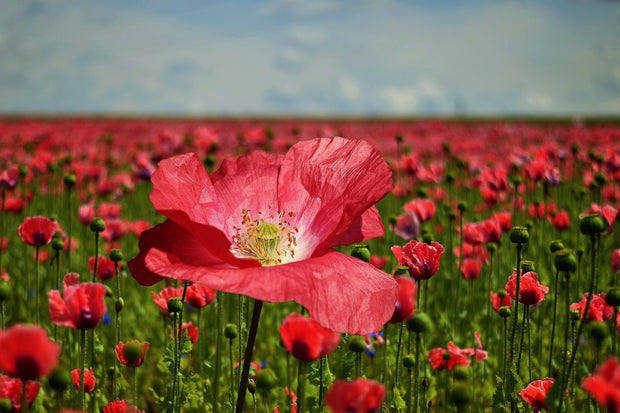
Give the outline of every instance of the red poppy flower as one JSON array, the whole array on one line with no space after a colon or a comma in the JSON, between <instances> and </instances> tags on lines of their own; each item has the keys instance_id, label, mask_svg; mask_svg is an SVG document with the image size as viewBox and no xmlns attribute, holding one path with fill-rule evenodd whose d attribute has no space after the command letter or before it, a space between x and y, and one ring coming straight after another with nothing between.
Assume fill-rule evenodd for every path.
<instances>
[{"instance_id":1,"label":"red poppy flower","mask_svg":"<svg viewBox=\"0 0 620 413\"><path fill-rule=\"evenodd\" d=\"M425 222L431 220L434 216L436 212L436 208L435 204L432 200L428 199L414 199L403 206L404 211L410 211L415 213L421 222Z\"/></svg>"},{"instance_id":2,"label":"red poppy flower","mask_svg":"<svg viewBox=\"0 0 620 413\"><path fill-rule=\"evenodd\" d=\"M479 277L483 264L483 263L480 259L472 258L465 258L461 266L461 275L467 280L473 280Z\"/></svg>"},{"instance_id":3,"label":"red poppy flower","mask_svg":"<svg viewBox=\"0 0 620 413\"><path fill-rule=\"evenodd\" d=\"M542 302L549 291L549 288L543 285L538 282L538 276L535 272L531 271L521 275L520 286L520 293L519 300L522 304L535 307ZM510 277L505 287L505 289L510 296L514 301L516 294L516 269Z\"/></svg>"},{"instance_id":4,"label":"red poppy flower","mask_svg":"<svg viewBox=\"0 0 620 413\"><path fill-rule=\"evenodd\" d=\"M104 281L113 278L115 275L115 263L111 259L99 256L97 258L97 272L96 277ZM94 270L95 258L94 256L88 258L88 264L91 275Z\"/></svg>"},{"instance_id":5,"label":"red poppy flower","mask_svg":"<svg viewBox=\"0 0 620 413\"><path fill-rule=\"evenodd\" d=\"M415 305L417 287L415 281L409 277L397 276L395 279L399 286L399 290L394 312L391 318L388 322L391 323L399 323L410 317L413 313Z\"/></svg>"},{"instance_id":6,"label":"red poppy flower","mask_svg":"<svg viewBox=\"0 0 620 413\"><path fill-rule=\"evenodd\" d=\"M83 284L72 285L65 288L61 297L60 292L56 290L49 291L49 308L51 320L55 324L76 329L92 329L96 327L105 313L106 309L105 299L106 289L102 284L94 283L81 283Z\"/></svg>"},{"instance_id":7,"label":"red poppy flower","mask_svg":"<svg viewBox=\"0 0 620 413\"><path fill-rule=\"evenodd\" d=\"M115 401L109 403L103 408L102 413L144 413L144 411L140 410L136 407L132 405L125 400L116 399Z\"/></svg>"},{"instance_id":8,"label":"red poppy flower","mask_svg":"<svg viewBox=\"0 0 620 413\"><path fill-rule=\"evenodd\" d=\"M79 207L78 212L78 220L81 224L85 226L89 226L95 216L95 209L93 204L84 204Z\"/></svg>"},{"instance_id":9,"label":"red poppy flower","mask_svg":"<svg viewBox=\"0 0 620 413\"><path fill-rule=\"evenodd\" d=\"M501 228L502 232L507 232L511 230L512 226L512 213L508 211L504 211L506 212L500 212L493 214L492 219L495 219L499 224Z\"/></svg>"},{"instance_id":10,"label":"red poppy flower","mask_svg":"<svg viewBox=\"0 0 620 413\"><path fill-rule=\"evenodd\" d=\"M388 259L386 257L374 255L371 255L369 263L379 269L383 269L387 263Z\"/></svg>"},{"instance_id":11,"label":"red poppy flower","mask_svg":"<svg viewBox=\"0 0 620 413\"><path fill-rule=\"evenodd\" d=\"M149 342L140 342L137 340L133 340L126 343L119 342L115 348L116 357L120 363L130 367L139 367L143 362L145 356L150 344Z\"/></svg>"},{"instance_id":12,"label":"red poppy flower","mask_svg":"<svg viewBox=\"0 0 620 413\"><path fill-rule=\"evenodd\" d=\"M248 295L256 299L271 302L296 301L308 309L310 315L325 327L353 334L376 331L390 318L398 287L391 277L367 263L333 250L333 246L360 242L383 234L384 229L374 204L392 188L391 170L378 153L366 142L341 138L308 140L297 143L283 156L273 156L257 151L243 157L225 160L217 171L209 176L195 153L163 160L152 177L153 189L150 198L157 211L168 217L167 221L143 233L140 240L140 254L128 264L132 274L142 285L150 285L166 277L198 282L220 291Z\"/></svg>"},{"instance_id":13,"label":"red poppy flower","mask_svg":"<svg viewBox=\"0 0 620 413\"><path fill-rule=\"evenodd\" d=\"M605 302L606 293L601 293L599 294L593 294L591 299L586 322L588 323L594 321L601 322L610 320L613 316L614 312L614 308ZM571 304L569 309L578 309L579 311L580 318L584 318L583 317L589 293L584 293L580 302Z\"/></svg>"},{"instance_id":14,"label":"red poppy flower","mask_svg":"<svg viewBox=\"0 0 620 413\"><path fill-rule=\"evenodd\" d=\"M293 313L286 317L282 322L280 326L280 336L286 350L299 360L306 361L311 361L316 360L331 353L338 347L340 340L340 334L323 327L311 318L305 317L301 314Z\"/></svg>"},{"instance_id":15,"label":"red poppy flower","mask_svg":"<svg viewBox=\"0 0 620 413\"><path fill-rule=\"evenodd\" d=\"M397 221L393 228L394 233L400 237L406 240L410 240L417 237L420 232L420 222L418 217L416 213L411 211L407 211L397 217Z\"/></svg>"},{"instance_id":16,"label":"red poppy flower","mask_svg":"<svg viewBox=\"0 0 620 413\"><path fill-rule=\"evenodd\" d=\"M601 206L597 204L592 203L588 209L583 213L579 215L580 218L585 215L592 214L597 214L602 218L607 225L606 229L603 233L603 235L607 235L613 231L613 227L615 222L618 217L618 210L612 206L608 204Z\"/></svg>"},{"instance_id":17,"label":"red poppy flower","mask_svg":"<svg viewBox=\"0 0 620 413\"><path fill-rule=\"evenodd\" d=\"M501 241L502 229L499 221L493 218L490 218L480 222L480 230L482 234L483 243L498 243Z\"/></svg>"},{"instance_id":18,"label":"red poppy flower","mask_svg":"<svg viewBox=\"0 0 620 413\"><path fill-rule=\"evenodd\" d=\"M37 326L29 326L20 324L16 324L0 333L0 368L10 376L17 377L23 380L35 380L50 373L53 368L57 365L61 350L60 345L50 340L45 329Z\"/></svg>"},{"instance_id":19,"label":"red poppy flower","mask_svg":"<svg viewBox=\"0 0 620 413\"><path fill-rule=\"evenodd\" d=\"M50 242L56 230L56 226L54 222L46 217L38 216L26 217L22 223L18 228L18 234L22 241L32 246L39 247L46 245Z\"/></svg>"},{"instance_id":20,"label":"red poppy flower","mask_svg":"<svg viewBox=\"0 0 620 413\"><path fill-rule=\"evenodd\" d=\"M451 342L448 342L447 349L439 348L431 349L427 355L427 358L433 369L440 370L447 369L451 370L458 365L469 366L471 362L469 357L475 354L474 349L461 349Z\"/></svg>"},{"instance_id":21,"label":"red poppy flower","mask_svg":"<svg viewBox=\"0 0 620 413\"><path fill-rule=\"evenodd\" d=\"M333 413L374 413L379 411L385 395L385 387L381 384L373 380L359 378L352 381L336 380L328 391L325 397L325 402Z\"/></svg>"},{"instance_id":22,"label":"red poppy flower","mask_svg":"<svg viewBox=\"0 0 620 413\"><path fill-rule=\"evenodd\" d=\"M444 251L444 247L439 243L434 241L429 244L412 240L403 247L397 246L390 247L397 259L400 266L408 266L409 273L415 280L425 280L430 278L435 275L439 268L439 263Z\"/></svg>"},{"instance_id":23,"label":"red poppy flower","mask_svg":"<svg viewBox=\"0 0 620 413\"><path fill-rule=\"evenodd\" d=\"M481 244L485 242L485 235L482 229L482 223L478 222L476 223L472 223L466 222L463 226L463 238L464 242L474 245Z\"/></svg>"},{"instance_id":24,"label":"red poppy flower","mask_svg":"<svg viewBox=\"0 0 620 413\"><path fill-rule=\"evenodd\" d=\"M586 391L597 400L599 404L605 408L609 412L620 413L620 365L616 358L610 358L604 362L599 366L594 374L585 378L581 385Z\"/></svg>"},{"instance_id":25,"label":"red poppy flower","mask_svg":"<svg viewBox=\"0 0 620 413\"><path fill-rule=\"evenodd\" d=\"M11 378L0 374L0 399L8 399L11 403L11 412L21 412L21 403L23 380L16 378ZM32 406L41 387L41 383L28 380L30 381L26 381L26 399L28 410Z\"/></svg>"},{"instance_id":26,"label":"red poppy flower","mask_svg":"<svg viewBox=\"0 0 620 413\"><path fill-rule=\"evenodd\" d=\"M183 323L182 326L182 330L181 328L182 335L183 335L187 334L192 344L194 344L198 341L199 337L199 328L196 326L190 321L191 322ZM178 330L178 328L174 328L171 334L175 334Z\"/></svg>"},{"instance_id":27,"label":"red poppy flower","mask_svg":"<svg viewBox=\"0 0 620 413\"><path fill-rule=\"evenodd\" d=\"M490 299L493 309L497 312L499 312L502 306L512 307L512 299L510 295L508 295L506 291L503 291L496 293L492 291L490 293Z\"/></svg>"},{"instance_id":28,"label":"red poppy flower","mask_svg":"<svg viewBox=\"0 0 620 413\"><path fill-rule=\"evenodd\" d=\"M63 289L68 287L69 286L74 285L78 285L80 282L80 275L77 273L70 272L72 273L67 273L63 278Z\"/></svg>"},{"instance_id":29,"label":"red poppy flower","mask_svg":"<svg viewBox=\"0 0 620 413\"><path fill-rule=\"evenodd\" d=\"M90 393L94 390L96 383L96 379L94 375L92 367L88 370L86 370L84 377L84 392ZM81 377L81 369L75 369L71 371L71 376L74 384L79 392L80 387Z\"/></svg>"},{"instance_id":30,"label":"red poppy flower","mask_svg":"<svg viewBox=\"0 0 620 413\"><path fill-rule=\"evenodd\" d=\"M168 302L170 298L175 297L182 298L183 292L183 287L167 287L161 291L159 295L154 292L151 292L151 295L155 304L167 313L168 311Z\"/></svg>"},{"instance_id":31,"label":"red poppy flower","mask_svg":"<svg viewBox=\"0 0 620 413\"><path fill-rule=\"evenodd\" d=\"M15 188L18 182L19 174L19 168L16 166L12 166L4 170L0 174L0 186L4 189L8 189L10 190Z\"/></svg>"},{"instance_id":32,"label":"red poppy flower","mask_svg":"<svg viewBox=\"0 0 620 413\"><path fill-rule=\"evenodd\" d=\"M611 259L611 266L612 270L616 273L620 273L620 249L616 249L612 252Z\"/></svg>"},{"instance_id":33,"label":"red poppy flower","mask_svg":"<svg viewBox=\"0 0 620 413\"><path fill-rule=\"evenodd\" d=\"M546 396L554 382L554 378L546 378L541 380L536 380L531 383L518 394L532 407L534 413L539 413L542 409L549 410L545 402Z\"/></svg>"},{"instance_id":34,"label":"red poppy flower","mask_svg":"<svg viewBox=\"0 0 620 413\"><path fill-rule=\"evenodd\" d=\"M567 211L561 210L549 216L549 221L557 230L562 231L570 228L570 219Z\"/></svg>"},{"instance_id":35,"label":"red poppy flower","mask_svg":"<svg viewBox=\"0 0 620 413\"><path fill-rule=\"evenodd\" d=\"M215 290L204 285L195 283L188 286L186 294L186 300L190 306L196 308L200 308L204 307L214 301L216 294Z\"/></svg>"}]
</instances>

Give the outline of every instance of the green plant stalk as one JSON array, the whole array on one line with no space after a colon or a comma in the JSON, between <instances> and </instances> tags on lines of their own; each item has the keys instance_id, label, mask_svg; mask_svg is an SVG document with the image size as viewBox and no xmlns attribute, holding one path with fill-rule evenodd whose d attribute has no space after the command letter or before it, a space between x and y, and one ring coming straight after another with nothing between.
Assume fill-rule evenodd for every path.
<instances>
[{"instance_id":1,"label":"green plant stalk","mask_svg":"<svg viewBox=\"0 0 620 413\"><path fill-rule=\"evenodd\" d=\"M183 334L182 330L183 314L183 304L185 303L185 299L189 282L185 279L183 291L181 299L181 308L179 312L178 326L177 335L177 343L178 349L177 354L178 356L176 360L175 371L175 376L179 382L177 388L177 393L180 393L180 375L181 353L182 340ZM179 402L177 405L177 411L180 412L182 407ZM180 398L180 394L177 394L177 398Z\"/></svg>"},{"instance_id":2,"label":"green plant stalk","mask_svg":"<svg viewBox=\"0 0 620 413\"><path fill-rule=\"evenodd\" d=\"M300 360L298 367L298 392L297 413L303 413L304 407L305 390L306 362Z\"/></svg>"},{"instance_id":3,"label":"green plant stalk","mask_svg":"<svg viewBox=\"0 0 620 413\"><path fill-rule=\"evenodd\" d=\"M234 371L233 364L234 366L233 359L234 361L233 352L233 340L229 338L229 354L230 362L229 360L230 374L230 400L231 406L234 401Z\"/></svg>"},{"instance_id":4,"label":"green plant stalk","mask_svg":"<svg viewBox=\"0 0 620 413\"><path fill-rule=\"evenodd\" d=\"M180 357L179 353L178 336L174 331L177 325L177 321L178 313L171 313L172 320L173 324L173 341L174 339L173 348L173 361L174 365L173 374L173 382L171 394L171 412L176 413L177 393L177 384L178 380L177 365L178 365L177 361Z\"/></svg>"},{"instance_id":5,"label":"green plant stalk","mask_svg":"<svg viewBox=\"0 0 620 413\"><path fill-rule=\"evenodd\" d=\"M517 361L517 372L519 375L520 371L522 352L523 348L525 331L526 327L526 319L528 306L524 306L521 329L521 333L519 349Z\"/></svg>"},{"instance_id":6,"label":"green plant stalk","mask_svg":"<svg viewBox=\"0 0 620 413\"><path fill-rule=\"evenodd\" d=\"M216 313L216 346L215 363L213 387L213 413L219 413L219 407L218 398L219 392L219 383L221 372L221 357L223 313L222 307L223 301L222 293L218 290L217 294Z\"/></svg>"},{"instance_id":7,"label":"green plant stalk","mask_svg":"<svg viewBox=\"0 0 620 413\"><path fill-rule=\"evenodd\" d=\"M68 211L68 243L67 254L68 268L70 273L72 270L71 252L72 242L72 225L73 217L71 197L71 189L70 185L67 189Z\"/></svg>"},{"instance_id":8,"label":"green plant stalk","mask_svg":"<svg viewBox=\"0 0 620 413\"><path fill-rule=\"evenodd\" d=\"M324 356L319 359L319 395L318 404L319 410L322 410L322 404L324 392L324 365L326 361L327 357L328 356Z\"/></svg>"},{"instance_id":9,"label":"green plant stalk","mask_svg":"<svg viewBox=\"0 0 620 413\"><path fill-rule=\"evenodd\" d=\"M381 376L381 383L385 383L386 374L387 370L387 364L388 354L387 347L386 345L383 349L382 356L383 362ZM388 340L388 327L389 323L385 323L384 328L384 339L386 343Z\"/></svg>"},{"instance_id":10,"label":"green plant stalk","mask_svg":"<svg viewBox=\"0 0 620 413\"><path fill-rule=\"evenodd\" d=\"M418 386L419 372L419 362L420 342L421 340L420 335L417 331L415 334L415 352L414 356L415 356L414 368L413 383L414 405L414 413L417 413L419 404L418 399L418 390L419 384Z\"/></svg>"},{"instance_id":11,"label":"green plant stalk","mask_svg":"<svg viewBox=\"0 0 620 413\"><path fill-rule=\"evenodd\" d=\"M37 245L35 256L35 292L36 314L36 324L40 325L40 296L39 292L40 288L39 265L39 253L40 249Z\"/></svg>"},{"instance_id":12,"label":"green plant stalk","mask_svg":"<svg viewBox=\"0 0 620 413\"><path fill-rule=\"evenodd\" d=\"M553 319L552 324L551 339L549 351L548 368L548 377L551 377L552 361L554 345L555 330L556 326L557 308L558 292L559 282L559 278L560 272L556 269L555 283L554 294Z\"/></svg>"},{"instance_id":13,"label":"green plant stalk","mask_svg":"<svg viewBox=\"0 0 620 413\"><path fill-rule=\"evenodd\" d=\"M520 291L520 280L521 272L520 268L522 256L523 245L519 243L516 245L517 253L516 278L516 287L514 311L513 318L511 333L510 356L510 365L512 366L514 362L514 345L517 326L518 314ZM510 398L511 411L515 412L515 401L514 396L511 391ZM514 381L514 377L512 374L510 380L511 388L515 385Z\"/></svg>"},{"instance_id":14,"label":"green plant stalk","mask_svg":"<svg viewBox=\"0 0 620 413\"><path fill-rule=\"evenodd\" d=\"M503 342L503 380L504 386L506 383L506 377L508 361L507 352L507 337L508 333L507 318L503 318L504 325Z\"/></svg>"},{"instance_id":15,"label":"green plant stalk","mask_svg":"<svg viewBox=\"0 0 620 413\"><path fill-rule=\"evenodd\" d=\"M532 382L532 368L531 345L531 325L530 310L530 306L525 306L525 311L527 324L528 348L528 364L529 378L529 382Z\"/></svg>"},{"instance_id":16,"label":"green plant stalk","mask_svg":"<svg viewBox=\"0 0 620 413\"><path fill-rule=\"evenodd\" d=\"M591 246L592 244L591 253L591 280L585 307L583 315L579 323L576 336L574 339L574 346L568 367L568 371L562 387L561 395L564 393L568 385L568 378L572 372L575 359L579 346L579 342L584 326L586 322L590 305L596 278L597 264L597 254L598 242L600 239L600 234L590 235ZM563 404L563 396L560 399L560 411L562 410Z\"/></svg>"},{"instance_id":17,"label":"green plant stalk","mask_svg":"<svg viewBox=\"0 0 620 413\"><path fill-rule=\"evenodd\" d=\"M456 292L454 300L454 307L453 322L455 326L457 325L458 305L458 301L460 293L461 275L463 259L463 219L464 211L461 211L459 215L459 226L460 232L459 236L460 240L459 251L459 259L458 270L456 278ZM460 333L460 327L459 330Z\"/></svg>"},{"instance_id":18,"label":"green plant stalk","mask_svg":"<svg viewBox=\"0 0 620 413\"><path fill-rule=\"evenodd\" d=\"M251 322L247 340L245 354L243 362L243 368L239 385L239 390L237 396L237 400L235 412L240 413L244 412L245 399L248 383L249 372L253 351L255 341L258 328L261 310L262 310L263 302L255 299Z\"/></svg>"},{"instance_id":19,"label":"green plant stalk","mask_svg":"<svg viewBox=\"0 0 620 413\"><path fill-rule=\"evenodd\" d=\"M98 264L99 246L99 232L95 231L95 255L92 280L93 284L95 282L96 278Z\"/></svg>"},{"instance_id":20,"label":"green plant stalk","mask_svg":"<svg viewBox=\"0 0 620 413\"><path fill-rule=\"evenodd\" d=\"M404 327L404 322L401 322L400 325L396 356L395 367L394 388L398 388L399 382L399 377L400 357L402 343L402 339Z\"/></svg>"},{"instance_id":21,"label":"green plant stalk","mask_svg":"<svg viewBox=\"0 0 620 413\"><path fill-rule=\"evenodd\" d=\"M83 412L86 408L86 394L84 390L85 380L86 356L86 330L81 328L80 333L80 343L81 355L80 359L81 363L80 388L81 404L81 408Z\"/></svg>"}]
</instances>

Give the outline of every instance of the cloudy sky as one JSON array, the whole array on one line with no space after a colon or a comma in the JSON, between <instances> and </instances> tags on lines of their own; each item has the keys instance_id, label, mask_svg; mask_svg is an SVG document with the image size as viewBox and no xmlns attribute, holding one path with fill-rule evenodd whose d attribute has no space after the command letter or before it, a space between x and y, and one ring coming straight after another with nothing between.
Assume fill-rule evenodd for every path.
<instances>
[{"instance_id":1,"label":"cloudy sky","mask_svg":"<svg viewBox=\"0 0 620 413\"><path fill-rule=\"evenodd\" d=\"M181 0L28 1L0 0L0 113L95 113L222 115L450 115L456 112L474 115L505 115L526 114L549 115L620 114L620 2L608 0L465 0L259 0L227 1Z\"/></svg>"}]
</instances>

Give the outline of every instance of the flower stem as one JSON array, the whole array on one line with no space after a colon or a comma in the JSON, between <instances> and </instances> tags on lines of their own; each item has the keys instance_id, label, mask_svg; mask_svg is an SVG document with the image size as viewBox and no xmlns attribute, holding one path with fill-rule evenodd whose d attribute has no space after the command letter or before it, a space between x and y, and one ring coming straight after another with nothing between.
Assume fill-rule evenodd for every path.
<instances>
[{"instance_id":1,"label":"flower stem","mask_svg":"<svg viewBox=\"0 0 620 413\"><path fill-rule=\"evenodd\" d=\"M400 327L397 348L395 371L394 383L394 387L397 388L399 383L399 375L400 357L402 341L403 332L404 328L404 322L401 322Z\"/></svg>"},{"instance_id":2,"label":"flower stem","mask_svg":"<svg viewBox=\"0 0 620 413\"><path fill-rule=\"evenodd\" d=\"M81 408L84 412L86 408L86 394L84 390L85 378L86 356L86 332L85 328L80 330L81 336L80 334L81 364L80 386L81 404Z\"/></svg>"},{"instance_id":3,"label":"flower stem","mask_svg":"<svg viewBox=\"0 0 620 413\"><path fill-rule=\"evenodd\" d=\"M413 382L414 404L414 413L417 413L418 409L418 391L419 361L420 340L421 341L420 335L417 331L415 334L415 354L414 371Z\"/></svg>"},{"instance_id":4,"label":"flower stem","mask_svg":"<svg viewBox=\"0 0 620 413\"><path fill-rule=\"evenodd\" d=\"M221 373L221 358L222 336L222 329L223 309L222 311L223 299L222 294L219 290L217 293L216 312L216 346L215 363L213 387L214 394L213 395L213 413L219 413L219 407L218 398L219 392L219 381Z\"/></svg>"},{"instance_id":5,"label":"flower stem","mask_svg":"<svg viewBox=\"0 0 620 413\"><path fill-rule=\"evenodd\" d=\"M556 270L554 297L553 318L551 335L551 339L549 351L548 368L548 377L553 377L551 376L552 362L553 348L555 332L556 325L557 309L558 293L559 277L560 275L559 270Z\"/></svg>"},{"instance_id":6,"label":"flower stem","mask_svg":"<svg viewBox=\"0 0 620 413\"><path fill-rule=\"evenodd\" d=\"M40 323L40 302L39 291L40 287L39 272L39 253L40 249L37 245L35 256L35 292L36 302L36 324L39 325Z\"/></svg>"},{"instance_id":7,"label":"flower stem","mask_svg":"<svg viewBox=\"0 0 620 413\"><path fill-rule=\"evenodd\" d=\"M96 278L98 264L99 244L99 232L95 231L95 257L94 262L93 273L92 282L95 282Z\"/></svg>"},{"instance_id":8,"label":"flower stem","mask_svg":"<svg viewBox=\"0 0 620 413\"><path fill-rule=\"evenodd\" d=\"M233 359L234 361L233 352L233 340L229 338L229 353L230 381L231 379L230 386L230 402L232 406L232 404L234 400L234 371L233 364L234 366Z\"/></svg>"},{"instance_id":9,"label":"flower stem","mask_svg":"<svg viewBox=\"0 0 620 413\"><path fill-rule=\"evenodd\" d=\"M259 323L260 315L262 309L263 303L261 300L254 300L254 307L245 350L242 373L239 385L239 389L237 397L236 410L235 408L236 413L242 413L244 410L246 393L247 389L249 373L253 350Z\"/></svg>"},{"instance_id":10,"label":"flower stem","mask_svg":"<svg viewBox=\"0 0 620 413\"><path fill-rule=\"evenodd\" d=\"M318 404L319 410L322 410L322 401L324 393L324 365L326 361L327 356L319 358L319 395Z\"/></svg>"},{"instance_id":11,"label":"flower stem","mask_svg":"<svg viewBox=\"0 0 620 413\"><path fill-rule=\"evenodd\" d=\"M518 355L517 364L517 373L521 372L520 371L521 360L524 341L524 338L526 326L526 319L528 306L525 306L522 319L521 332L520 342Z\"/></svg>"},{"instance_id":12,"label":"flower stem","mask_svg":"<svg viewBox=\"0 0 620 413\"><path fill-rule=\"evenodd\" d=\"M305 368L306 362L300 360L298 368L298 392L297 413L303 413L305 393Z\"/></svg>"}]
</instances>

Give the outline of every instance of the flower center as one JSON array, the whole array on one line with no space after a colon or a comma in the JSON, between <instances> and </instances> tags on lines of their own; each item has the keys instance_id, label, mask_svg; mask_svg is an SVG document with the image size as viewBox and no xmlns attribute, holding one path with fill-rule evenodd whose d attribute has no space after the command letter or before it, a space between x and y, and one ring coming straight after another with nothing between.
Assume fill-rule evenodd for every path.
<instances>
[{"instance_id":1,"label":"flower center","mask_svg":"<svg viewBox=\"0 0 620 413\"><path fill-rule=\"evenodd\" d=\"M298 229L290 224L285 217L293 217L296 215L291 212L287 213L280 211L277 215L266 218L261 217L256 219L252 218L249 210L242 210L242 228L234 227L236 233L233 236L233 240L236 245L232 248L232 252L241 257L247 257L256 259L264 266L270 266L277 265L292 261L295 258L296 236Z\"/></svg>"}]
</instances>

